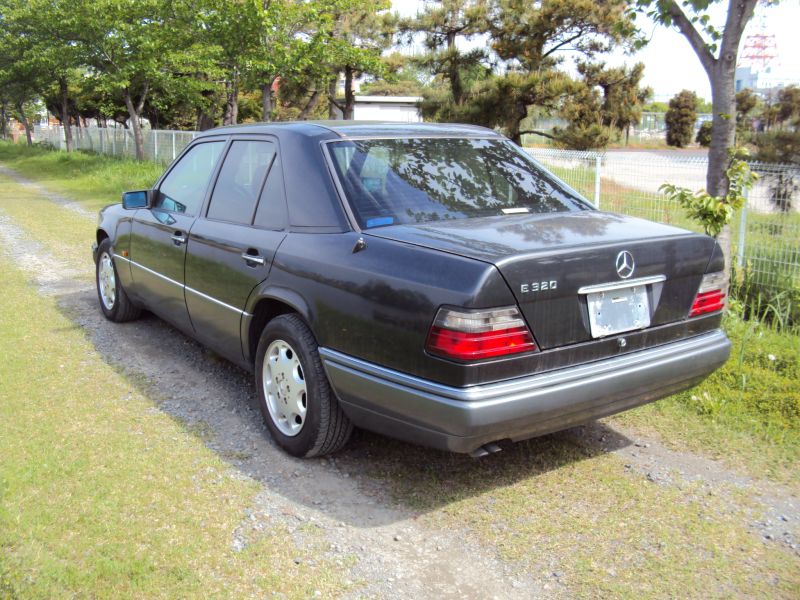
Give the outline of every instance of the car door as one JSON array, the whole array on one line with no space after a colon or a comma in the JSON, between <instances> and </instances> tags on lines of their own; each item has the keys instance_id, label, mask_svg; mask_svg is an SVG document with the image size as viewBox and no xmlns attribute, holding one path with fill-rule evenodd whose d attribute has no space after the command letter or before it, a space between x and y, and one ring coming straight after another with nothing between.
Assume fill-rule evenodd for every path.
<instances>
[{"instance_id":1,"label":"car door","mask_svg":"<svg viewBox=\"0 0 800 600\"><path fill-rule=\"evenodd\" d=\"M252 289L268 277L273 258L286 233L286 209L281 168L276 143L267 139L234 139L223 162L204 215L197 219L190 232L187 248L186 269L186 299L188 310L198 338L224 356L240 363L243 357L240 330L244 307Z\"/></svg>"},{"instance_id":2,"label":"car door","mask_svg":"<svg viewBox=\"0 0 800 600\"><path fill-rule=\"evenodd\" d=\"M161 180L154 194L153 204L150 208L138 210L133 217L130 253L131 273L137 295L149 309L185 331L192 330L186 307L184 293L184 273L186 246L189 231L203 204L211 178L226 142L223 138L196 144L186 151Z\"/></svg>"}]
</instances>

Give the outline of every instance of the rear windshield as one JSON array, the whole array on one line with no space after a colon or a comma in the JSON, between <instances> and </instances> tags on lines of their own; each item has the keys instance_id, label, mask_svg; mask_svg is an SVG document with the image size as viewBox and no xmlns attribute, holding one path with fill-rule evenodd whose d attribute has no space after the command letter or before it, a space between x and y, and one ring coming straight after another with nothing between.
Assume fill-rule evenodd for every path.
<instances>
[{"instance_id":1,"label":"rear windshield","mask_svg":"<svg viewBox=\"0 0 800 600\"><path fill-rule=\"evenodd\" d=\"M592 209L587 202L560 184L516 146L505 140L450 138L415 138L411 139L374 139L333 142L328 145L334 167L349 202L362 228L506 214L565 212Z\"/></svg>"}]
</instances>

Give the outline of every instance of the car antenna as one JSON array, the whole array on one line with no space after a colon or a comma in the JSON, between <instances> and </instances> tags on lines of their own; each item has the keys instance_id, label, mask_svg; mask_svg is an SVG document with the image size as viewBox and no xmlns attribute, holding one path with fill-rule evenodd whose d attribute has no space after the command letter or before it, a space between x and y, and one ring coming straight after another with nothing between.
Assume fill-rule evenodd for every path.
<instances>
[{"instance_id":1,"label":"car antenna","mask_svg":"<svg viewBox=\"0 0 800 600\"><path fill-rule=\"evenodd\" d=\"M366 242L363 237L359 237L354 246L352 252L354 254L363 250L366 249L367 245Z\"/></svg>"}]
</instances>

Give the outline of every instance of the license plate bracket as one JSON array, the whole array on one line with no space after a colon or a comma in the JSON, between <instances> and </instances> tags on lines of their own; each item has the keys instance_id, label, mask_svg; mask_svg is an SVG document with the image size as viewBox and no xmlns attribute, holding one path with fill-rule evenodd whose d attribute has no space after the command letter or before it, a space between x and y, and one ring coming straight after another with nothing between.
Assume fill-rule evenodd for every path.
<instances>
[{"instance_id":1,"label":"license plate bracket","mask_svg":"<svg viewBox=\"0 0 800 600\"><path fill-rule=\"evenodd\" d=\"M604 337L618 333L646 328L650 325L650 305L646 285L641 284L628 287L623 287L586 294L589 313L590 330L593 338Z\"/></svg>"}]
</instances>

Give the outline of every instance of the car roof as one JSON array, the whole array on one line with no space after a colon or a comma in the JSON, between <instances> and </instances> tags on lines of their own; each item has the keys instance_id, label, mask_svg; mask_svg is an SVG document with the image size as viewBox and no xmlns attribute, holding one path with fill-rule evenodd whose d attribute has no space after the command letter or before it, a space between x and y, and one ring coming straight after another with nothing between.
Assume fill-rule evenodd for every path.
<instances>
[{"instance_id":1,"label":"car roof","mask_svg":"<svg viewBox=\"0 0 800 600\"><path fill-rule=\"evenodd\" d=\"M372 121L340 121L303 121L268 123L258 123L226 126L208 130L198 136L226 134L290 134L316 138L324 137L339 138L366 137L503 137L491 129L473 125L438 123L407 123ZM330 136L325 136L326 131Z\"/></svg>"}]
</instances>

